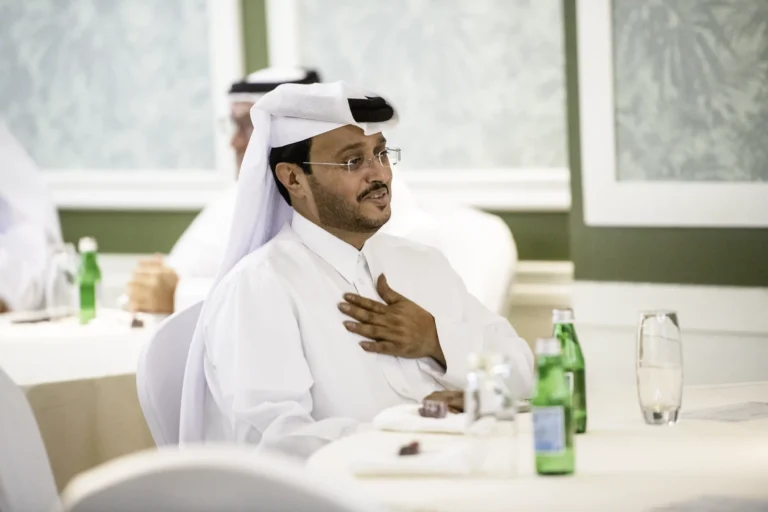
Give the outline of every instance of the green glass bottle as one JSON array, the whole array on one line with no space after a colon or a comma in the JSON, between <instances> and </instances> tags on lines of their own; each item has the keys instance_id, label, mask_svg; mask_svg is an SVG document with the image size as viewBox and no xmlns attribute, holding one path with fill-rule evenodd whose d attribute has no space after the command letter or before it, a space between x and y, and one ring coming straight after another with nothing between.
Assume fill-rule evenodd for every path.
<instances>
[{"instance_id":1,"label":"green glass bottle","mask_svg":"<svg viewBox=\"0 0 768 512\"><path fill-rule=\"evenodd\" d=\"M85 237L80 239L78 246L81 257L80 265L78 271L79 299L79 308L80 324L86 324L96 317L97 301L97 292L98 286L101 280L101 274L97 258L97 246L96 241L92 238Z\"/></svg>"},{"instance_id":2,"label":"green glass bottle","mask_svg":"<svg viewBox=\"0 0 768 512\"><path fill-rule=\"evenodd\" d=\"M574 472L574 423L571 404L571 395L566 382L559 340L554 339L539 339L536 344L537 362L536 383L533 397L531 402L534 436L535 463L537 473L543 475L555 475L570 474Z\"/></svg>"},{"instance_id":3,"label":"green glass bottle","mask_svg":"<svg viewBox=\"0 0 768 512\"><path fill-rule=\"evenodd\" d=\"M585 433L587 428L587 402L585 368L585 360L578 339L574 324L574 317L572 309L555 309L553 313L554 337L560 341L566 378L572 394L572 404L577 434Z\"/></svg>"}]
</instances>

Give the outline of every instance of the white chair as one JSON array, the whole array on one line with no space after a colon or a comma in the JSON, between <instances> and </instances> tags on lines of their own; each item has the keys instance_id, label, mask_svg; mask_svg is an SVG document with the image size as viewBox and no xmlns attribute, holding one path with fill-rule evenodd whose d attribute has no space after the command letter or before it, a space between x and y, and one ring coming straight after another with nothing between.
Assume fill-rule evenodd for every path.
<instances>
[{"instance_id":1,"label":"white chair","mask_svg":"<svg viewBox=\"0 0 768 512\"><path fill-rule=\"evenodd\" d=\"M183 450L168 448L126 456L79 475L67 487L62 494L63 512L132 512L141 510L171 512L371 512L381 510L357 496L352 479L347 487L341 487L338 480L333 482L322 481L301 466L276 455L270 455L235 446L206 446L187 447Z\"/></svg>"},{"instance_id":2,"label":"white chair","mask_svg":"<svg viewBox=\"0 0 768 512\"><path fill-rule=\"evenodd\" d=\"M36 420L23 391L0 369L0 512L8 512L51 511L58 503L58 494L47 453Z\"/></svg>"},{"instance_id":3,"label":"white chair","mask_svg":"<svg viewBox=\"0 0 768 512\"><path fill-rule=\"evenodd\" d=\"M462 278L469 292L479 299L486 307L502 316L506 315L510 288L515 276L517 260L517 249L512 233L504 221L497 216L464 206L437 204L424 204L424 209L437 219L437 233L432 235L438 242L439 247L454 269Z\"/></svg>"},{"instance_id":4,"label":"white chair","mask_svg":"<svg viewBox=\"0 0 768 512\"><path fill-rule=\"evenodd\" d=\"M153 336L145 346L140 357L136 376L139 401L149 428L155 442L158 446L178 444L181 400L181 394L188 352L203 302L201 301L192 306L176 313L163 321Z\"/></svg>"}]
</instances>

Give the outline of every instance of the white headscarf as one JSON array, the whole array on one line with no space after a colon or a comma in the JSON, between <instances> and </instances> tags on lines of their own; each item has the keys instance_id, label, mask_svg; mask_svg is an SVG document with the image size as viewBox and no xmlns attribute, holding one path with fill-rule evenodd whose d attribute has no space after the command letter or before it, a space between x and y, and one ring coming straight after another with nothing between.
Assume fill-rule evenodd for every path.
<instances>
[{"instance_id":1,"label":"white headscarf","mask_svg":"<svg viewBox=\"0 0 768 512\"><path fill-rule=\"evenodd\" d=\"M240 102L255 103L263 97L266 93L270 92L282 84L292 83L299 84L310 84L320 82L320 77L317 71L309 69L288 67L267 67L251 73L242 80L233 84L229 90L228 97L231 102Z\"/></svg>"},{"instance_id":2,"label":"white headscarf","mask_svg":"<svg viewBox=\"0 0 768 512\"><path fill-rule=\"evenodd\" d=\"M238 183L235 212L226 253L214 287L240 260L272 239L292 217L293 210L280 195L269 166L270 149L298 142L347 125L359 126L367 136L397 125L397 114L393 111L391 118L382 122L357 122L353 114L348 100L362 100L381 96L363 88L341 82L305 85L286 84L265 95L250 111L254 129L245 154ZM206 307L204 303L188 356L182 393L180 428L180 443L199 442L203 440L206 387L204 368L205 346L202 325Z\"/></svg>"},{"instance_id":3,"label":"white headscarf","mask_svg":"<svg viewBox=\"0 0 768 512\"><path fill-rule=\"evenodd\" d=\"M61 242L61 235L59 221L57 212L44 180L37 171L37 167L27 152L16 139L2 120L0 120L0 195L3 201L9 205L14 216L14 220L28 221L44 227L50 242Z\"/></svg>"}]
</instances>

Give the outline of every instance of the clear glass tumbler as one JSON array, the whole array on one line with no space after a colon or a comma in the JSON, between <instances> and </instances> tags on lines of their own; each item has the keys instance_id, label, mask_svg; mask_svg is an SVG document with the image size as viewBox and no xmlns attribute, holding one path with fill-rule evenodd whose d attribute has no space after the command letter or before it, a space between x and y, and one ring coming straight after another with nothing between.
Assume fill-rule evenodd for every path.
<instances>
[{"instance_id":1,"label":"clear glass tumbler","mask_svg":"<svg viewBox=\"0 0 768 512\"><path fill-rule=\"evenodd\" d=\"M676 312L670 311L650 311L641 314L637 337L637 359L636 366L639 403L646 423L654 425L675 424L678 420L682 399L683 379L682 346L680 329Z\"/></svg>"}]
</instances>

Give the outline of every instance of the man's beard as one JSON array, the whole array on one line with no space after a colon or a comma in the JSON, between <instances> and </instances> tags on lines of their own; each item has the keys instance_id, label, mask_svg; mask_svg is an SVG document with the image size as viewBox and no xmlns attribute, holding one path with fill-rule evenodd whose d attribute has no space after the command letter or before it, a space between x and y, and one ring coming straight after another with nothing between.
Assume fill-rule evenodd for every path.
<instances>
[{"instance_id":1,"label":"man's beard","mask_svg":"<svg viewBox=\"0 0 768 512\"><path fill-rule=\"evenodd\" d=\"M358 203L351 203L343 197L327 189L318 183L314 177L310 176L309 182L318 212L320 222L325 226L350 232L368 233L377 231L389 220L391 213L381 218L375 219L366 218L360 211L359 201L366 195L384 187L389 195L389 187L378 181L358 196Z\"/></svg>"}]
</instances>

